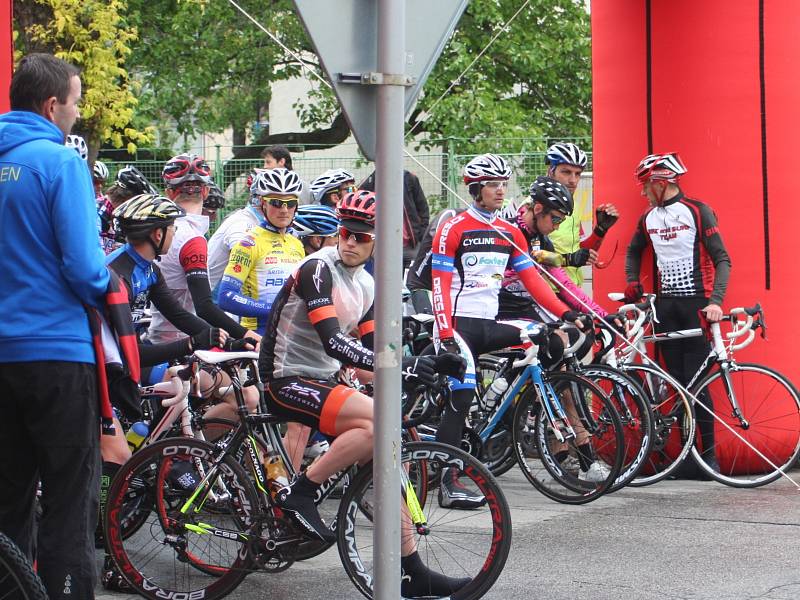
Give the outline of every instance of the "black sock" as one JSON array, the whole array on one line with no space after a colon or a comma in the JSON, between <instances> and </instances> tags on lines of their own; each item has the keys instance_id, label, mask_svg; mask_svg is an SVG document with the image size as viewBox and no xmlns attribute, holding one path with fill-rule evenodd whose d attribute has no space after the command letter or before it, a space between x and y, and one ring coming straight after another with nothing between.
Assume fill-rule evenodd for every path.
<instances>
[{"instance_id":1,"label":"black sock","mask_svg":"<svg viewBox=\"0 0 800 600\"><path fill-rule=\"evenodd\" d=\"M595 460L594 453L590 443L587 443L582 445L577 446L577 457L581 467L581 470L586 471L588 470L590 466Z\"/></svg>"},{"instance_id":2,"label":"black sock","mask_svg":"<svg viewBox=\"0 0 800 600\"><path fill-rule=\"evenodd\" d=\"M98 541L103 538L103 524L108 492L113 478L120 469L122 465L110 462L102 461L102 472L100 482L99 504L98 519L95 536Z\"/></svg>"},{"instance_id":3,"label":"black sock","mask_svg":"<svg viewBox=\"0 0 800 600\"><path fill-rule=\"evenodd\" d=\"M297 493L298 495L309 496L313 497L316 493L320 485L314 482L308 478L304 471L296 480L292 487L292 493Z\"/></svg>"},{"instance_id":4,"label":"black sock","mask_svg":"<svg viewBox=\"0 0 800 600\"><path fill-rule=\"evenodd\" d=\"M404 597L413 598L449 595L469 583L470 578L453 578L431 570L422 561L417 551L400 559L403 576L401 580L401 593Z\"/></svg>"}]
</instances>

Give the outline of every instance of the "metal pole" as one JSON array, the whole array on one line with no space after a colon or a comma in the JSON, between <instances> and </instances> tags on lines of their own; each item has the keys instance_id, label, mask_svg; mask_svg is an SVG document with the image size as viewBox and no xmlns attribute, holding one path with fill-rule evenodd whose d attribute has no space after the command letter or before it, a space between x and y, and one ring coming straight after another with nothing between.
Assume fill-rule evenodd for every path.
<instances>
[{"instance_id":1,"label":"metal pole","mask_svg":"<svg viewBox=\"0 0 800 600\"><path fill-rule=\"evenodd\" d=\"M404 145L404 88L400 85L379 85L377 91L376 194L377 198L376 253L375 347L376 351L375 386L375 423L374 466L376 506L374 537L374 597L379 600L391 600L400 598L400 415L401 309L403 190L402 154ZM405 0L378 0L377 68L381 74L405 74Z\"/></svg>"}]
</instances>

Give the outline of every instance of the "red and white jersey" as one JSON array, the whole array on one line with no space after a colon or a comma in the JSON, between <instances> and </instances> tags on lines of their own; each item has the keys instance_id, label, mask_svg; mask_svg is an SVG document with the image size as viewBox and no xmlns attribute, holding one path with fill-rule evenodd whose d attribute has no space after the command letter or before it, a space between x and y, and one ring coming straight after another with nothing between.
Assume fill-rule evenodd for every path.
<instances>
[{"instance_id":1,"label":"red and white jersey","mask_svg":"<svg viewBox=\"0 0 800 600\"><path fill-rule=\"evenodd\" d=\"M175 221L176 229L172 243L168 253L162 256L159 262L159 268L172 295L186 311L196 314L191 294L188 288L187 277L208 277L207 263L208 249L205 235L209 227L209 218L203 215L189 214ZM148 338L155 343L169 342L187 336L171 324L158 310L153 308L151 326L148 331Z\"/></svg>"}]
</instances>

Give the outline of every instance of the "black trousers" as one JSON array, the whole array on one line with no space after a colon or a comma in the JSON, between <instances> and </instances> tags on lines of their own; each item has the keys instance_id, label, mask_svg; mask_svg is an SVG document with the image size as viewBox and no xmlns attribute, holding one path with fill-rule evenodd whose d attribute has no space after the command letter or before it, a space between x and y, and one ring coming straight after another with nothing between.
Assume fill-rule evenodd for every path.
<instances>
[{"instance_id":1,"label":"black trousers","mask_svg":"<svg viewBox=\"0 0 800 600\"><path fill-rule=\"evenodd\" d=\"M50 599L93 599L96 576L94 538L98 509L100 466L99 439L99 414L95 366L83 363L44 361L0 364L0 457L0 529L14 541L31 560L36 552L38 570ZM39 480L42 486L41 504L42 515L37 538L34 544L34 515L36 490Z\"/></svg>"},{"instance_id":2,"label":"black trousers","mask_svg":"<svg viewBox=\"0 0 800 600\"><path fill-rule=\"evenodd\" d=\"M658 346L669 373L683 385L687 385L709 353L709 344L704 336L660 342ZM708 299L703 297L694 297L674 298L662 297L657 299L656 306L657 315L660 322L656 327L659 332L696 328L700 327L698 311L708 305ZM696 406L696 416L703 449L707 450L714 446L714 418L702 407ZM704 405L711 408L711 398L706 394L701 394L697 399Z\"/></svg>"}]
</instances>

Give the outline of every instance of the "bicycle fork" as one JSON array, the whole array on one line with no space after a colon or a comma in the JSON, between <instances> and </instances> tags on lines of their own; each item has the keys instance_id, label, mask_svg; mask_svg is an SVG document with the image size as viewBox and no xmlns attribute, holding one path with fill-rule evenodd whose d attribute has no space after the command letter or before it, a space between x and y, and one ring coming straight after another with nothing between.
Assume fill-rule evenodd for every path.
<instances>
[{"instance_id":1,"label":"bicycle fork","mask_svg":"<svg viewBox=\"0 0 800 600\"><path fill-rule=\"evenodd\" d=\"M576 433L571 425L564 409L550 384L543 381L541 374L538 370L533 369L531 373L531 378L539 396L549 423L557 440L562 444L568 440L576 438Z\"/></svg>"}]
</instances>

